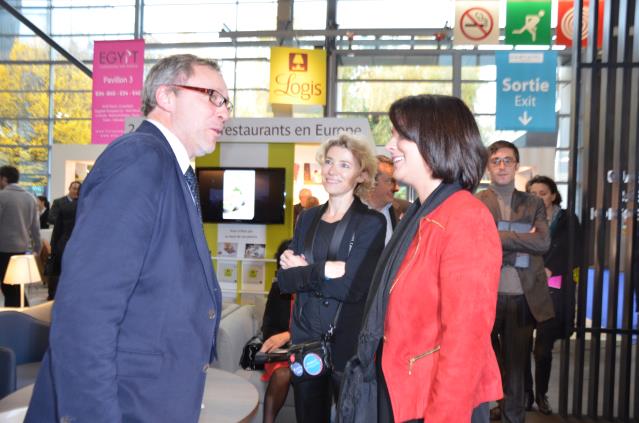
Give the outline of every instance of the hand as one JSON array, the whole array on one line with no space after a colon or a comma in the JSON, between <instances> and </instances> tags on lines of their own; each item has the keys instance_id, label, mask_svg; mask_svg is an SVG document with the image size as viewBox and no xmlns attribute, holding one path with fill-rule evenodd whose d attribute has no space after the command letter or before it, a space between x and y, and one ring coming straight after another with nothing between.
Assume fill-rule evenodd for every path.
<instances>
[{"instance_id":1,"label":"hand","mask_svg":"<svg viewBox=\"0 0 639 423\"><path fill-rule=\"evenodd\" d=\"M307 266L308 263L303 255L296 255L293 250L287 249L282 254L280 257L280 265L282 269L287 269L300 266Z\"/></svg>"},{"instance_id":2,"label":"hand","mask_svg":"<svg viewBox=\"0 0 639 423\"><path fill-rule=\"evenodd\" d=\"M546 268L544 268L547 278L550 278L552 275L552 271L550 269Z\"/></svg>"},{"instance_id":3,"label":"hand","mask_svg":"<svg viewBox=\"0 0 639 423\"><path fill-rule=\"evenodd\" d=\"M535 233L536 231L536 227L534 226L530 229L529 233Z\"/></svg>"},{"instance_id":4,"label":"hand","mask_svg":"<svg viewBox=\"0 0 639 423\"><path fill-rule=\"evenodd\" d=\"M331 279L342 277L345 273L345 261L327 261L325 264L324 274L326 278Z\"/></svg>"},{"instance_id":5,"label":"hand","mask_svg":"<svg viewBox=\"0 0 639 423\"><path fill-rule=\"evenodd\" d=\"M270 352L273 350L281 347L290 341L291 337L290 332L286 331L287 332L282 332L274 335L268 338L263 344L259 352Z\"/></svg>"}]
</instances>

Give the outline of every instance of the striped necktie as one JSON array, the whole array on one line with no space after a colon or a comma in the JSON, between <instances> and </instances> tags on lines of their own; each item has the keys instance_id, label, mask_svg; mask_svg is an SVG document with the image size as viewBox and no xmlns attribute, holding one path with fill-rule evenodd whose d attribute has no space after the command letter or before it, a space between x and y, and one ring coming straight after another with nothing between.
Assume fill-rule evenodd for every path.
<instances>
[{"instance_id":1,"label":"striped necktie","mask_svg":"<svg viewBox=\"0 0 639 423\"><path fill-rule=\"evenodd\" d=\"M193 169L190 165L184 175L191 194L196 207L196 209L201 220L201 209L199 195L199 190L195 174Z\"/></svg>"}]
</instances>

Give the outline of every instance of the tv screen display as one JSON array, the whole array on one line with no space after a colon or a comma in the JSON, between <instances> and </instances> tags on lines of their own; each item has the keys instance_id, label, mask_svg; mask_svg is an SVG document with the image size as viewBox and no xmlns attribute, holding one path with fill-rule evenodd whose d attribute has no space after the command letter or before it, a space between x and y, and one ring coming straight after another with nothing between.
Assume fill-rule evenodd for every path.
<instances>
[{"instance_id":1,"label":"tv screen display","mask_svg":"<svg viewBox=\"0 0 639 423\"><path fill-rule=\"evenodd\" d=\"M197 172L203 221L209 223L244 223L267 224L284 224L285 194L285 168L228 168L218 167L216 168L198 168Z\"/></svg>"}]
</instances>

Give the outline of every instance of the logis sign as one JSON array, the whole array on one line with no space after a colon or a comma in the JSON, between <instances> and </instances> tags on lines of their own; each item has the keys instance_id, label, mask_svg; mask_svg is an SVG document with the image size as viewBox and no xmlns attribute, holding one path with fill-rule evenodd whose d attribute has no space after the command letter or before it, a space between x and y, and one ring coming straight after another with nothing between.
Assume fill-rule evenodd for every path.
<instances>
[{"instance_id":1,"label":"logis sign","mask_svg":"<svg viewBox=\"0 0 639 423\"><path fill-rule=\"evenodd\" d=\"M326 52L322 50L310 50L281 47L272 47L271 52L270 81L270 89L269 102L279 104L306 104L325 105L326 101Z\"/></svg>"},{"instance_id":2,"label":"logis sign","mask_svg":"<svg viewBox=\"0 0 639 423\"><path fill-rule=\"evenodd\" d=\"M536 52L514 51L512 52L496 52L497 78L497 95L496 130L523 130L543 132L553 132L556 127L556 115L555 111L556 93L556 73L557 53L552 51L548 52Z\"/></svg>"}]
</instances>

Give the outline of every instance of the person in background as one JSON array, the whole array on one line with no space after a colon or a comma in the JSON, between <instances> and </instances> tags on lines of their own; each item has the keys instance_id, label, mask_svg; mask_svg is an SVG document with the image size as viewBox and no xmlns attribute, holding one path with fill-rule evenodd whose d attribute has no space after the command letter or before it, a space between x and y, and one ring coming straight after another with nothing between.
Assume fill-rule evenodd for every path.
<instances>
[{"instance_id":1,"label":"person in background","mask_svg":"<svg viewBox=\"0 0 639 423\"><path fill-rule=\"evenodd\" d=\"M296 417L299 423L330 421L331 397L338 398L342 372L345 364L355 351L357 337L360 327L364 303L368 293L372 272L384 245L385 223L383 216L365 206L357 196L370 188L376 165L372 145L347 134L324 142L317 153L317 160L321 167L322 184L328 195L328 203L301 212L290 247L279 257L281 267L277 275L280 291L296 294L291 327L292 344L297 344L310 341L319 341L338 316L331 346L333 369L331 376L324 375L294 383ZM337 246L337 251L332 251L331 246Z\"/></svg>"},{"instance_id":2,"label":"person in background","mask_svg":"<svg viewBox=\"0 0 639 423\"><path fill-rule=\"evenodd\" d=\"M312 196L308 198L307 203L308 207L306 208L310 208L318 206L320 204L318 198L314 196Z\"/></svg>"},{"instance_id":3,"label":"person in background","mask_svg":"<svg viewBox=\"0 0 639 423\"><path fill-rule=\"evenodd\" d=\"M562 199L555 182L550 177L538 175L529 180L526 185L526 191L542 199L545 207L545 215L549 228L551 241L549 250L544 254L544 268L548 281L548 287L553 304L555 317L537 324L533 352L535 361L534 394L533 396L533 380L531 370L530 353L527 357L526 376L527 409L531 407L534 398L540 412L547 415L552 414L552 409L549 403L547 395L552 363L552 352L555 341L559 339L569 339L574 330L575 302L575 286L572 275L574 267L579 267L581 260L575 259L573 269L569 262L570 239L569 235L570 221L568 212L560 207ZM578 218L573 215L572 220L574 227L573 231L575 238L575 258L581 245L581 236ZM531 337L529 346L533 346Z\"/></svg>"},{"instance_id":4,"label":"person in background","mask_svg":"<svg viewBox=\"0 0 639 423\"><path fill-rule=\"evenodd\" d=\"M383 214L387 221L386 230L385 243L387 245L400 217L395 206L394 195L398 190L397 182L393 177L393 162L389 157L382 155L377 155L377 171L375 175L373 187L363 198L363 202L371 208Z\"/></svg>"},{"instance_id":5,"label":"person in background","mask_svg":"<svg viewBox=\"0 0 639 423\"><path fill-rule=\"evenodd\" d=\"M262 331L262 336L265 340L260 351L267 353L284 346L289 343L291 338L289 329L292 298L291 294L281 294L277 280L273 282L268 295L263 318ZM268 382L264 398L263 423L273 423L286 400L290 384L290 374L288 362L265 363L265 371L261 378L263 382ZM281 242L275 254L278 271L280 267L279 257L287 249L292 239L288 239Z\"/></svg>"},{"instance_id":6,"label":"person in background","mask_svg":"<svg viewBox=\"0 0 639 423\"><path fill-rule=\"evenodd\" d=\"M217 62L187 54L179 54L159 59L147 73L142 95L142 111L145 119L137 129L114 140L99 157L83 184L73 235L67 244L53 311L48 350L42 361L25 421L29 423L56 422L166 422L197 423L200 417L207 368L216 357L216 340L221 314L221 294L202 227L197 182L190 162L197 157L212 153L232 109L226 85Z\"/></svg>"},{"instance_id":7,"label":"person in background","mask_svg":"<svg viewBox=\"0 0 639 423\"><path fill-rule=\"evenodd\" d=\"M298 194L299 198L299 203L295 204L293 208L294 216L294 227L297 222L300 212L308 207L307 202L312 195L311 190L306 188L302 188Z\"/></svg>"},{"instance_id":8,"label":"person in background","mask_svg":"<svg viewBox=\"0 0 639 423\"><path fill-rule=\"evenodd\" d=\"M544 204L539 198L515 189L515 176L519 166L519 151L515 145L507 141L495 141L488 148L490 154L487 169L491 182L488 189L480 192L476 196L489 208L499 232L503 254L503 259L497 299L497 313L492 336L495 353L499 361L503 381L504 399L491 412L491 419L512 423L523 423L525 419L525 373L527 357L529 353L529 342L535 322L539 323L551 319L554 315L552 301L548 292L543 256L550 244L550 239Z\"/></svg>"},{"instance_id":9,"label":"person in background","mask_svg":"<svg viewBox=\"0 0 639 423\"><path fill-rule=\"evenodd\" d=\"M56 219L51 237L51 252L50 263L47 270L47 279L48 296L47 300L54 300L59 278L62 270L62 260L64 251L73 231L75 224L78 200L76 199L69 202L62 202L59 206ZM81 187L81 183L77 182L77 190L73 189L79 197Z\"/></svg>"},{"instance_id":10,"label":"person in background","mask_svg":"<svg viewBox=\"0 0 639 423\"><path fill-rule=\"evenodd\" d=\"M40 229L49 229L50 223L49 225L48 219L50 207L50 204L46 196L39 195L41 196L37 196L38 204L39 215L40 225Z\"/></svg>"},{"instance_id":11,"label":"person in background","mask_svg":"<svg viewBox=\"0 0 639 423\"><path fill-rule=\"evenodd\" d=\"M489 403L502 397L499 368L491 344L491 330L493 326L501 260L501 245L492 217L486 207L472 195L484 172L486 153L473 114L460 99L448 96L420 95L400 98L391 105L389 115L392 126L391 136L386 146L394 164L393 177L413 187L418 197L405 214L384 251L375 270L356 356L347 365L338 412L339 422L408 422L449 423L488 422Z\"/></svg>"},{"instance_id":12,"label":"person in background","mask_svg":"<svg viewBox=\"0 0 639 423\"><path fill-rule=\"evenodd\" d=\"M39 224L37 202L36 198L18 184L20 174L16 166L0 166L0 282L5 301L5 307L20 307L20 286L4 284L4 278L11 256L26 254L30 251L39 256L42 247ZM29 305L25 294L24 302L25 306Z\"/></svg>"},{"instance_id":13,"label":"person in background","mask_svg":"<svg viewBox=\"0 0 639 423\"><path fill-rule=\"evenodd\" d=\"M72 181L69 186L67 195L53 200L49 213L48 220L49 224L55 225L56 220L60 209L63 205L70 203L77 200L79 196L79 191L81 183L78 181Z\"/></svg>"}]
</instances>

